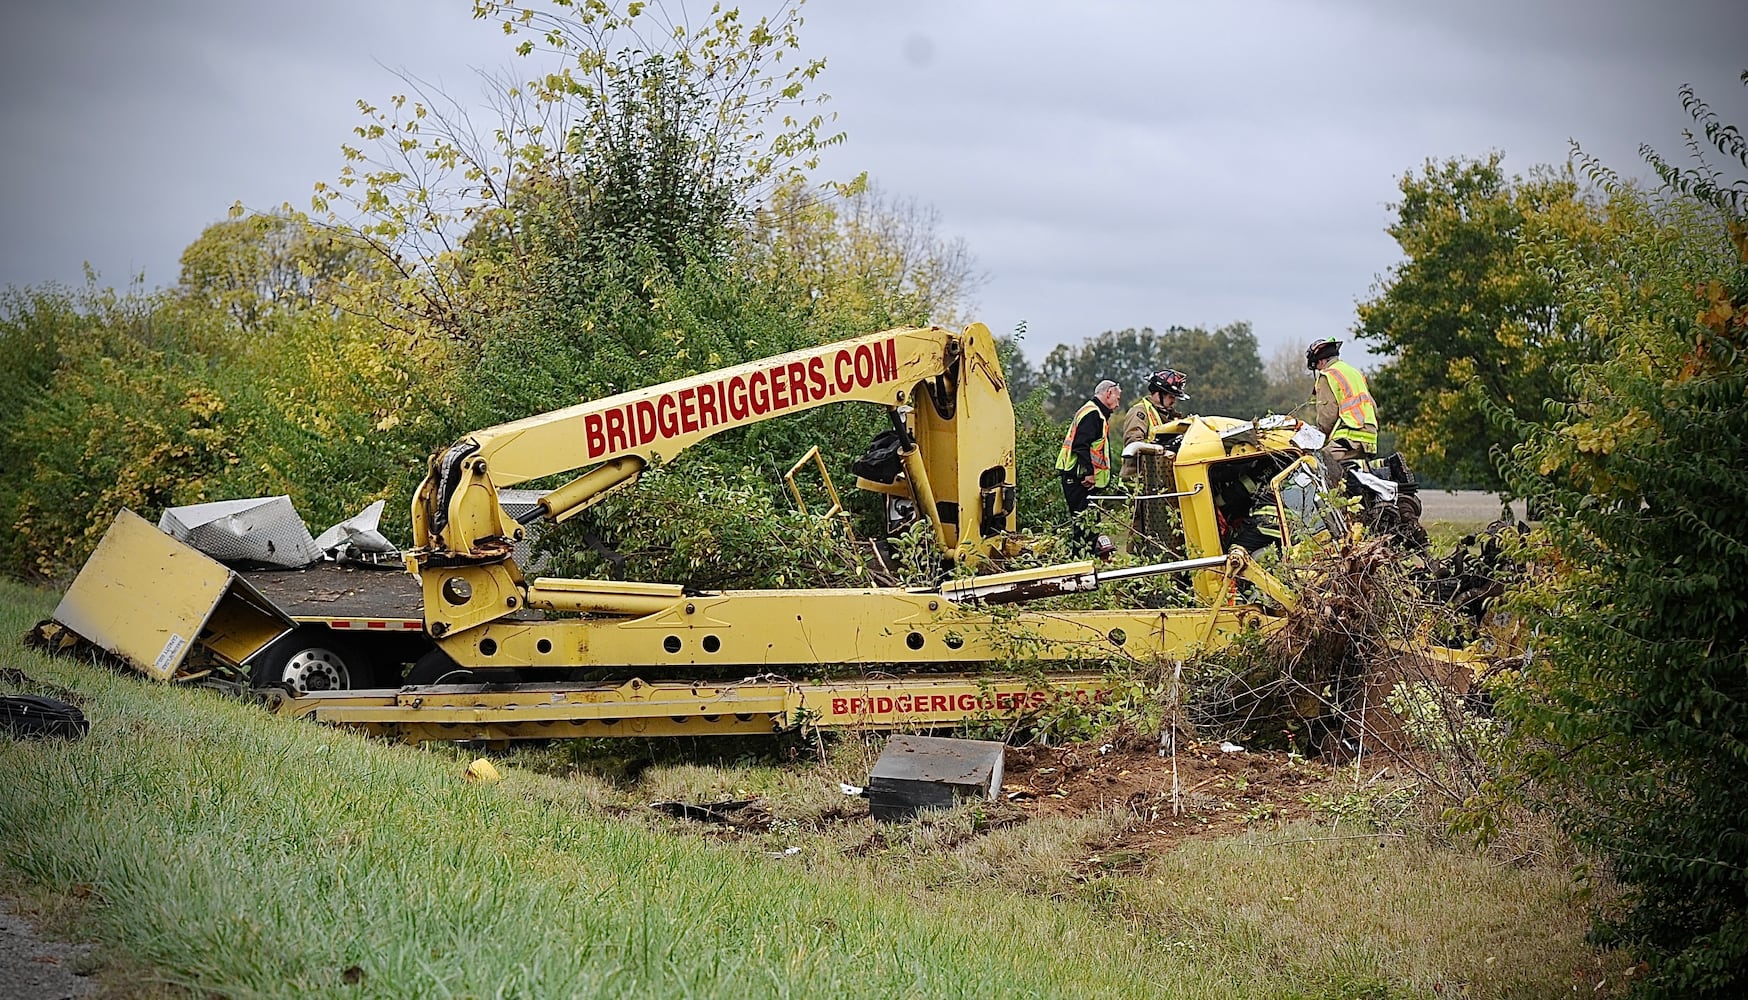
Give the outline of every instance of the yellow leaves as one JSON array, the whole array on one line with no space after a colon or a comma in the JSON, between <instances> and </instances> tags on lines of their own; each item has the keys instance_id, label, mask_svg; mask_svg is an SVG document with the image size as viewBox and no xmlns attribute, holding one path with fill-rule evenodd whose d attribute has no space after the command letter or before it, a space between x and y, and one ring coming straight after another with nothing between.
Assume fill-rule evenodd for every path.
<instances>
[{"instance_id":1,"label":"yellow leaves","mask_svg":"<svg viewBox=\"0 0 1748 1000\"><path fill-rule=\"evenodd\" d=\"M1696 291L1703 304L1696 316L1696 324L1724 334L1733 318L1737 319L1736 325L1742 325L1748 310L1740 309L1732 304L1728 288L1720 281L1714 280L1697 286Z\"/></svg>"}]
</instances>

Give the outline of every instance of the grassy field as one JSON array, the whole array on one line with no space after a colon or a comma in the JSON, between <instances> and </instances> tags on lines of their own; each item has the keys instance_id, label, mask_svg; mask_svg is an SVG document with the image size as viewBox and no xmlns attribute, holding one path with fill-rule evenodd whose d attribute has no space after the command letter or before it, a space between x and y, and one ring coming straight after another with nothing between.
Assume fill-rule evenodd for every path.
<instances>
[{"instance_id":1,"label":"grassy field","mask_svg":"<svg viewBox=\"0 0 1748 1000\"><path fill-rule=\"evenodd\" d=\"M76 693L93 727L80 743L0 741L0 879L46 906L53 932L98 941L112 996L587 997L1549 997L1591 993L1615 962L1588 950L1564 868L1444 847L1423 836L1363 836L1303 824L1188 842L1166 853L1099 858L1094 847L1123 816L1066 817L1004 825L975 807L888 829L845 809L834 779L855 777L868 752L857 743L784 765L770 753L733 763L659 763L616 775L560 746L508 758L499 785L464 782L468 754L456 747L406 748L281 719L207 691L171 689L21 648L16 638L53 603L48 594L0 582L0 667L14 668L3 689ZM644 807L653 798L761 795L774 818L763 831L727 840Z\"/></svg>"}]
</instances>

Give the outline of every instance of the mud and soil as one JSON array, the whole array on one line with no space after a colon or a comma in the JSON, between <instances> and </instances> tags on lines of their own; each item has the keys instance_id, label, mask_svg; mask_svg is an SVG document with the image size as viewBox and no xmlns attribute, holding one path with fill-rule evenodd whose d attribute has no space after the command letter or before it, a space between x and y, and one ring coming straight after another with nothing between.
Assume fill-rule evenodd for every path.
<instances>
[{"instance_id":1,"label":"mud and soil","mask_svg":"<svg viewBox=\"0 0 1748 1000\"><path fill-rule=\"evenodd\" d=\"M1200 836L1238 833L1254 825L1313 818L1318 804L1352 792L1356 776L1375 790L1395 774L1386 761L1352 763L1333 769L1318 762L1283 753L1223 749L1220 743L1197 742L1179 746L1175 755L1084 745L1061 748L1018 748L1009 750L1001 797L1029 814L1037 816L1114 812L1127 820L1119 840L1159 844Z\"/></svg>"}]
</instances>

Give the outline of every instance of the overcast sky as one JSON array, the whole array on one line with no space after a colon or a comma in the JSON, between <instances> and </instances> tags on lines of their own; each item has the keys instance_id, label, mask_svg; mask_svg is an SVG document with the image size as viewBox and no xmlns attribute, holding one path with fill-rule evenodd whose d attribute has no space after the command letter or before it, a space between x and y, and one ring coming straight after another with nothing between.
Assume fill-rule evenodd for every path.
<instances>
[{"instance_id":1,"label":"overcast sky","mask_svg":"<svg viewBox=\"0 0 1748 1000\"><path fill-rule=\"evenodd\" d=\"M1265 350L1349 331L1355 308L1399 256L1385 230L1400 177L1430 159L1503 152L1511 172L1565 160L1570 138L1625 173L1638 173L1640 141L1678 155L1683 117L1676 88L1691 81L1729 120L1748 126L1748 91L1736 78L1748 64L1748 3L1731 0L1448 0L1277 0L1266 2L812 0L802 34L804 51L829 60L819 83L849 140L830 155L822 176L846 179L865 169L887 193L937 208L943 234L963 238L988 277L973 315L1002 333L1025 321L1030 356L1111 328L1252 322ZM314 181L335 177L360 97L378 101L404 89L392 72L403 69L462 97L480 91L472 68L499 69L511 63L504 35L490 23L472 21L468 0L310 0L271 4L228 0L56 1L8 5L0 17L0 234L0 284L79 283L87 261L106 285L174 283L180 250L236 201L257 209L306 204Z\"/></svg>"}]
</instances>

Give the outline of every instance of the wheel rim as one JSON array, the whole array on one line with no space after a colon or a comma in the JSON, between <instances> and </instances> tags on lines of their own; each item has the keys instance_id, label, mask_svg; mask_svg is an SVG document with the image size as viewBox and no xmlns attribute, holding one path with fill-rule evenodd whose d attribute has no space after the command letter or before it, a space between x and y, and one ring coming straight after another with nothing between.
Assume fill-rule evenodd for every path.
<instances>
[{"instance_id":1,"label":"wheel rim","mask_svg":"<svg viewBox=\"0 0 1748 1000\"><path fill-rule=\"evenodd\" d=\"M300 650L288 659L282 671L282 681L300 695L311 691L344 690L350 687L349 672L343 659L332 650L317 647Z\"/></svg>"}]
</instances>

